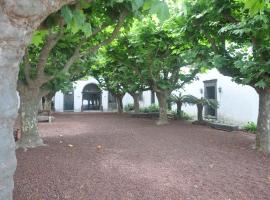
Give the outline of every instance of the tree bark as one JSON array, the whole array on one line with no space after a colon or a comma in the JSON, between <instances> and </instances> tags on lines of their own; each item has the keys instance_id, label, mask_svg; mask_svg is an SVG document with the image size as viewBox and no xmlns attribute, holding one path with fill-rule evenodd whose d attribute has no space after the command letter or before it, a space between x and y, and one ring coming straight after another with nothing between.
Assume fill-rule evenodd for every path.
<instances>
[{"instance_id":1,"label":"tree bark","mask_svg":"<svg viewBox=\"0 0 270 200\"><path fill-rule=\"evenodd\" d=\"M139 113L140 112L139 109L140 109L139 102L140 94L138 93L132 93L131 96L133 97L134 103L134 111L135 113Z\"/></svg>"},{"instance_id":2,"label":"tree bark","mask_svg":"<svg viewBox=\"0 0 270 200\"><path fill-rule=\"evenodd\" d=\"M114 95L116 96L117 106L118 114L122 114L123 112L123 104L122 100L124 95Z\"/></svg>"},{"instance_id":3,"label":"tree bark","mask_svg":"<svg viewBox=\"0 0 270 200\"><path fill-rule=\"evenodd\" d=\"M39 136L38 131L38 114L40 99L41 99L39 95L39 88L30 88L26 86L24 86L19 88L21 104L20 108L21 130L21 136L20 140L17 141L16 146L18 148L23 148L25 149L30 148L34 148L40 146L44 146L43 139Z\"/></svg>"},{"instance_id":4,"label":"tree bark","mask_svg":"<svg viewBox=\"0 0 270 200\"><path fill-rule=\"evenodd\" d=\"M52 105L52 98L54 97L55 93L53 92L51 92L45 96L44 97L45 100L43 108L44 110L48 110L51 111Z\"/></svg>"},{"instance_id":5,"label":"tree bark","mask_svg":"<svg viewBox=\"0 0 270 200\"><path fill-rule=\"evenodd\" d=\"M0 157L0 200L12 200L13 182L13 175L16 168L15 143L13 136L13 126L17 116L18 106L18 101L16 91L17 77L18 79L19 64L24 54L26 46L27 46L31 39L32 33L49 14L59 9L63 5L73 1L71 0L56 0L52 1L34 0L1 0L0 5L0 81Z\"/></svg>"},{"instance_id":6,"label":"tree bark","mask_svg":"<svg viewBox=\"0 0 270 200\"><path fill-rule=\"evenodd\" d=\"M182 117L182 102L178 102L176 103L177 107L177 115L178 117Z\"/></svg>"},{"instance_id":7,"label":"tree bark","mask_svg":"<svg viewBox=\"0 0 270 200\"><path fill-rule=\"evenodd\" d=\"M203 120L203 105L201 104L197 104L197 118L199 122L202 122Z\"/></svg>"},{"instance_id":8,"label":"tree bark","mask_svg":"<svg viewBox=\"0 0 270 200\"><path fill-rule=\"evenodd\" d=\"M167 109L167 102L168 92L166 91L160 91L156 92L156 94L158 99L159 105L159 121L158 119L157 125L164 125L170 123L168 122Z\"/></svg>"},{"instance_id":9,"label":"tree bark","mask_svg":"<svg viewBox=\"0 0 270 200\"><path fill-rule=\"evenodd\" d=\"M256 149L260 151L266 152L270 152L270 88L266 88L268 89L258 90L257 91L259 95L259 110L257 123L256 140Z\"/></svg>"},{"instance_id":10,"label":"tree bark","mask_svg":"<svg viewBox=\"0 0 270 200\"><path fill-rule=\"evenodd\" d=\"M20 43L16 42L12 45L8 42L1 41L3 33L1 29L4 28L8 28L3 25L0 25L0 85L0 150L0 200L12 200L12 193L14 185L13 180L13 175L15 171L16 167L15 144L13 133L13 127L17 116L18 106L18 100L16 92L16 87L18 72L18 65L19 61L17 57L18 55L19 57L24 53L20 49ZM1 15L0 13L0 24L1 24Z\"/></svg>"}]
</instances>

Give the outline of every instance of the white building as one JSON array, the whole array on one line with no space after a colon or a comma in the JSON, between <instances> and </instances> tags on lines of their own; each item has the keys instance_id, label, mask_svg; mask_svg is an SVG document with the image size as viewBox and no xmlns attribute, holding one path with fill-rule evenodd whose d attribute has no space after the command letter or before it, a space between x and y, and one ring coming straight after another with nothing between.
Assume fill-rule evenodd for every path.
<instances>
[{"instance_id":1,"label":"white building","mask_svg":"<svg viewBox=\"0 0 270 200\"><path fill-rule=\"evenodd\" d=\"M98 87L98 81L90 76L88 80L81 80L74 83L74 90L68 93L69 94L64 94L60 91L56 93L54 100L54 105L56 113L57 112L72 111L76 112L91 111L113 111L117 109L115 98L107 91L101 91ZM140 107L147 107L153 103L153 93L150 91L145 91L140 99ZM130 103L133 103L133 98L128 94L126 94L123 99L123 104L124 106ZM152 96L152 102L151 99L151 94Z\"/></svg>"},{"instance_id":2,"label":"white building","mask_svg":"<svg viewBox=\"0 0 270 200\"><path fill-rule=\"evenodd\" d=\"M244 124L250 121L256 122L258 113L258 96L256 92L252 87L240 85L232 82L230 77L223 76L215 69L213 69L204 74L200 74L198 77L199 79L188 85L184 89L183 94L191 94L198 97L203 97L215 99L219 102L219 109L204 109L205 116L210 116L220 121L226 121L227 123L238 124ZM114 97L107 91L100 91L98 87L98 83L94 78L90 78L86 80L77 81L74 85L74 90L65 95L61 92L57 92L55 96L55 112L61 112L66 111L83 112L91 110L110 111L116 110L116 103ZM146 107L154 103L158 103L154 93L150 91L145 91L142 96L140 103L140 107ZM196 116L196 106L183 105L183 110L190 115ZM128 94L124 95L123 104L124 106L130 103L134 103L132 97Z\"/></svg>"}]
</instances>

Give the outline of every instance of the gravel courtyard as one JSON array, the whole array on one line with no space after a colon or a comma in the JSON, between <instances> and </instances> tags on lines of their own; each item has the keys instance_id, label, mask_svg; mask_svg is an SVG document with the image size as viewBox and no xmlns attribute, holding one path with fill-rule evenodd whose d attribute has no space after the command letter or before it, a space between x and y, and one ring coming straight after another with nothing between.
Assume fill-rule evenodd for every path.
<instances>
[{"instance_id":1,"label":"gravel courtyard","mask_svg":"<svg viewBox=\"0 0 270 200\"><path fill-rule=\"evenodd\" d=\"M40 132L48 146L29 150L25 153L22 149L17 151L18 165L15 177L15 183L14 200L21 200L147 200L258 200L270 200L270 155L259 153L252 149L254 141L254 136L240 132L228 132L220 131L201 126L192 125L184 121L172 121L170 125L157 127L152 119L137 119L124 115L120 116L116 114L102 113L65 113L56 115L56 121L52 123L39 123Z\"/></svg>"}]
</instances>

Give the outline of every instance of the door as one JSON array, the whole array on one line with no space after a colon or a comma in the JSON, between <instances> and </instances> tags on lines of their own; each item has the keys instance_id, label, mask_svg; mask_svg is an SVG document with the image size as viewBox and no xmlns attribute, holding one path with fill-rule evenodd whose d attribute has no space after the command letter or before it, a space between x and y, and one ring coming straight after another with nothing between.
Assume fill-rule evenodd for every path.
<instances>
[{"instance_id":1,"label":"door","mask_svg":"<svg viewBox=\"0 0 270 200\"><path fill-rule=\"evenodd\" d=\"M64 94L64 111L73 111L74 109L74 91L71 91Z\"/></svg>"},{"instance_id":2,"label":"door","mask_svg":"<svg viewBox=\"0 0 270 200\"><path fill-rule=\"evenodd\" d=\"M204 96L206 99L217 100L217 81L216 79L214 80L204 81L204 92L205 90ZM217 109L213 108L209 106L205 106L205 117L212 118L217 118Z\"/></svg>"}]
</instances>

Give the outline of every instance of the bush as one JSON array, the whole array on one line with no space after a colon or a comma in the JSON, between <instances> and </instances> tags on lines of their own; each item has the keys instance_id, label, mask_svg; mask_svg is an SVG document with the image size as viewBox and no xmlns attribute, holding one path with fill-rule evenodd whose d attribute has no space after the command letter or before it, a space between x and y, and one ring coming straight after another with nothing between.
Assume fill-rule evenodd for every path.
<instances>
[{"instance_id":1,"label":"bush","mask_svg":"<svg viewBox=\"0 0 270 200\"><path fill-rule=\"evenodd\" d=\"M124 106L124 110L125 112L129 112L134 110L134 104L126 104L128 105Z\"/></svg>"},{"instance_id":2,"label":"bush","mask_svg":"<svg viewBox=\"0 0 270 200\"><path fill-rule=\"evenodd\" d=\"M250 132L255 133L257 129L257 125L253 122L249 122L244 126L244 130Z\"/></svg>"},{"instance_id":3,"label":"bush","mask_svg":"<svg viewBox=\"0 0 270 200\"><path fill-rule=\"evenodd\" d=\"M148 113L159 112L159 106L155 104L153 104L147 107L142 108L141 107L140 112L144 113Z\"/></svg>"},{"instance_id":4,"label":"bush","mask_svg":"<svg viewBox=\"0 0 270 200\"><path fill-rule=\"evenodd\" d=\"M176 111L172 111L171 114L175 116L174 117L177 119L190 120L194 119L192 117L183 111L181 111L181 115L178 115Z\"/></svg>"}]
</instances>

